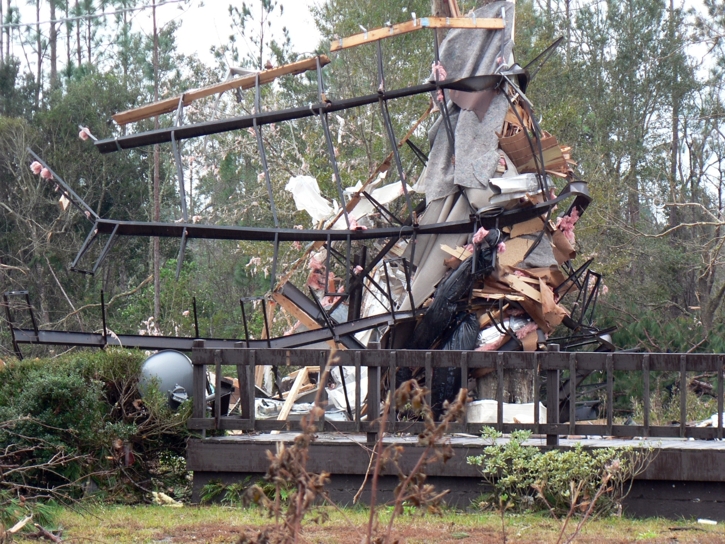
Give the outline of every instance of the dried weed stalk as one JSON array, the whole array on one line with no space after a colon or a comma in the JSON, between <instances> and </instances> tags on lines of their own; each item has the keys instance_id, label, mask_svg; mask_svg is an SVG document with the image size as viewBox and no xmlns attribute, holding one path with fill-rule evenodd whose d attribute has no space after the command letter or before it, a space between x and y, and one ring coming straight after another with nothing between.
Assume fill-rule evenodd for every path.
<instances>
[{"instance_id":1,"label":"dried weed stalk","mask_svg":"<svg viewBox=\"0 0 725 544\"><path fill-rule=\"evenodd\" d=\"M322 501L335 507L324 488L325 484L329 482L329 473L323 472L317 474L309 472L307 468L310 447L315 440L318 430L317 421L324 418L325 409L321 400L321 393L329 375L331 366L339 364L339 360L332 352L319 382L320 384L311 412L301 419L301 432L289 447L279 443L276 453L266 452L271 465L265 477L275 488L274 500L270 500L259 485L252 486L247 493L247 500L260 505L267 510L270 516L275 518L275 525L256 531L250 531L238 540L238 544L279 544L296 543L301 539L302 521L314 506ZM314 521L321 522L327 519L326 512L320 511ZM288 492L286 500L282 500L283 494Z\"/></svg>"},{"instance_id":2,"label":"dried weed stalk","mask_svg":"<svg viewBox=\"0 0 725 544\"><path fill-rule=\"evenodd\" d=\"M386 422L390 412L390 395L386 401L379 426L378 441L374 453L377 457L372 481L370 514L366 543L383 544L398 542L391 537L395 519L403 510L404 504L420 508L425 507L429 513L439 514L442 501L449 490L438 492L433 485L426 483L426 469L430 464L441 461L445 463L454 455L447 432L449 425L463 417L467 395L467 389L461 389L454 403L446 403L444 416L440 422L435 422L432 410L425 400L427 390L420 387L416 380L410 380L403 383L394 393L395 410L410 408L424 421L424 429L418 437L418 446L425 447L411 471L406 475L400 463L404 449L402 445L394 444L382 449L382 441ZM399 481L394 491L393 507L385 532L382 533L378 524L378 512L375 506L377 483L383 464L389 464L395 467Z\"/></svg>"},{"instance_id":3,"label":"dried weed stalk","mask_svg":"<svg viewBox=\"0 0 725 544\"><path fill-rule=\"evenodd\" d=\"M396 392L388 395L379 424L378 440L373 452L374 473L371 482L370 517L366 535L361 534L361 542L380 544L398 542L391 537L394 520L406 504L425 508L432 513L439 513L442 499L449 491L437 492L433 486L426 483L425 470L429 464L439 461L445 462L454 455L446 434L449 424L462 418L468 393L464 388L452 404L447 406L443 420L436 424L430 407L425 402L426 391L413 379L402 384ZM271 463L265 478L275 487L274 499L270 499L260 485L253 485L245 495L248 501L261 505L275 520L276 524L254 531L250 530L238 540L238 544L277 544L298 543L302 538L302 521L315 505L324 502L336 508L323 487L329 482L329 473L314 474L306 469L310 448L318 431L317 421L324 416L324 408L320 398L322 387L319 388L312 412L301 420L301 432L289 447L280 442L276 453L266 452ZM413 468L407 475L401 467L402 446L394 445L383 448L383 438L392 403L393 398L395 409L412 408L424 423L424 430L419 436L418 445L425 448ZM395 466L399 480L392 506L392 513L384 532L379 528L376 504L379 478L384 464ZM331 367L340 363L332 353L319 383L325 384ZM315 521L324 521L327 516L321 511ZM286 500L281 500L284 492L288 493ZM351 529L355 526L350 522Z\"/></svg>"}]
</instances>

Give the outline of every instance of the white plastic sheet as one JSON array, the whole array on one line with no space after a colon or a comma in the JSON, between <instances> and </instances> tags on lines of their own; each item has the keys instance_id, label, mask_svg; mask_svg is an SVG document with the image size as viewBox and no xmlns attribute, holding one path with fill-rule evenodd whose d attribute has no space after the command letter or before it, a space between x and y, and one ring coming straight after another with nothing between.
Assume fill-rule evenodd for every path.
<instances>
[{"instance_id":1,"label":"white plastic sheet","mask_svg":"<svg viewBox=\"0 0 725 544\"><path fill-rule=\"evenodd\" d=\"M325 220L332 216L335 210L330 202L321 195L318 183L316 179L310 176L301 175L292 177L284 188L293 195L294 201L297 209L306 211L315 223Z\"/></svg>"}]
</instances>

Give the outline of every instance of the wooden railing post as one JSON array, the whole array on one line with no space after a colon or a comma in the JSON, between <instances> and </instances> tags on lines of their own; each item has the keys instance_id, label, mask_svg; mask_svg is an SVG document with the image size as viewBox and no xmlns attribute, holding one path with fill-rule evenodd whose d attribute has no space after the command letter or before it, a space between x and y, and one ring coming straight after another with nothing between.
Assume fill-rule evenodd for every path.
<instances>
[{"instance_id":1,"label":"wooden railing post","mask_svg":"<svg viewBox=\"0 0 725 544\"><path fill-rule=\"evenodd\" d=\"M368 424L371 425L380 418L380 386L381 370L380 366L368 366L368 382L367 405L367 416ZM369 445L374 445L377 441L378 434L379 430L374 433L371 429L367 434L367 441Z\"/></svg>"},{"instance_id":2,"label":"wooden railing post","mask_svg":"<svg viewBox=\"0 0 725 544\"><path fill-rule=\"evenodd\" d=\"M201 364L193 364L192 376L193 382L192 418L196 419L203 419L206 415L206 375L205 366ZM205 340L194 340L192 356L196 350L205 348ZM202 437L206 436L206 430L202 429ZM193 363L197 362L195 356Z\"/></svg>"},{"instance_id":3,"label":"wooden railing post","mask_svg":"<svg viewBox=\"0 0 725 544\"><path fill-rule=\"evenodd\" d=\"M559 424L559 369L547 369L547 370L547 424L549 427L547 434L547 447L558 447L559 443L559 437L558 432L553 432L550 426ZM553 344L548 347L548 351L559 352L559 345Z\"/></svg>"}]
</instances>

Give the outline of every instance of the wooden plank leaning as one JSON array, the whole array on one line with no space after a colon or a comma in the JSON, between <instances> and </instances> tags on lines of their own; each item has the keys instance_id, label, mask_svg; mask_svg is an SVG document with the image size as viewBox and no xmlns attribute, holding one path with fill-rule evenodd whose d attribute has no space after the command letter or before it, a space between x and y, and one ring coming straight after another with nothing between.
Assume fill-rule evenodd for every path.
<instances>
[{"instance_id":1,"label":"wooden plank leaning","mask_svg":"<svg viewBox=\"0 0 725 544\"><path fill-rule=\"evenodd\" d=\"M297 375L287 397L277 418L278 421L286 421L303 384L308 378L308 367L303 367ZM272 434L279 434L279 431L272 431Z\"/></svg>"},{"instance_id":2,"label":"wooden plank leaning","mask_svg":"<svg viewBox=\"0 0 725 544\"><path fill-rule=\"evenodd\" d=\"M142 120L158 115L175 111L179 105L179 101L183 99L183 105L186 106L199 99L233 89L249 89L255 87L257 74L261 85L269 83L284 75L297 74L316 69L317 61L316 57L312 57L289 64L231 80L186 92L182 95L162 100L136 108L114 114L112 118L119 126ZM325 66L331 62L328 56L320 55L320 65Z\"/></svg>"}]
</instances>

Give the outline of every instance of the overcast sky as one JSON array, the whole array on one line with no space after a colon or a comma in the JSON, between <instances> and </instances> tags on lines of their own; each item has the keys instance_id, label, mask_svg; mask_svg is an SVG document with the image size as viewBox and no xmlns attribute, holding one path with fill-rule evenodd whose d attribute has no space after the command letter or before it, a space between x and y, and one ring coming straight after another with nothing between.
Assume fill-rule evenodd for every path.
<instances>
[{"instance_id":1,"label":"overcast sky","mask_svg":"<svg viewBox=\"0 0 725 544\"><path fill-rule=\"evenodd\" d=\"M178 18L183 22L177 38L178 48L186 54L197 52L201 60L213 66L214 61L209 51L212 46L219 46L227 42L231 32L228 9L230 4L241 6L242 0L191 0L191 7L180 11L177 5L167 5L158 10L160 24L174 18ZM273 29L286 26L289 31L296 52L311 52L316 48L320 37L308 7L319 2L316 0L280 0L284 7L284 15L273 24ZM147 10L137 16L139 23L145 28L151 28L151 13ZM246 0L248 5L259 6L259 0ZM258 8L252 13L258 13Z\"/></svg>"},{"instance_id":2,"label":"overcast sky","mask_svg":"<svg viewBox=\"0 0 725 544\"><path fill-rule=\"evenodd\" d=\"M211 66L217 65L210 51L211 47L226 44L232 32L228 10L230 3L241 8L243 0L191 0L185 6L181 0L170 0L174 2L157 7L157 20L160 27L173 19L181 21L181 27L177 34L177 43L180 51L186 54L197 53L201 60ZM320 37L308 7L325 1L323 0L279 0L284 7L283 16L273 18L272 31L281 38L281 27L288 27L294 50L299 53L315 51ZM140 29L148 35L152 33L152 10L147 8L131 12L129 18L136 30ZM30 23L31 29L35 20L34 6L24 0L11 0L11 5L20 9L21 23ZM41 31L47 37L50 20L47 3L41 5ZM255 14L259 12L260 0L245 0ZM17 57L23 58L22 50L17 44L13 44L13 51ZM27 69L32 72L35 68L33 62L28 61ZM114 15L108 14L106 19L112 24ZM64 30L61 24L61 40L65 40ZM107 14L115 9L109 6L105 10ZM64 16L60 13L56 16L60 19ZM158 4L164 0L157 0Z\"/></svg>"}]
</instances>

